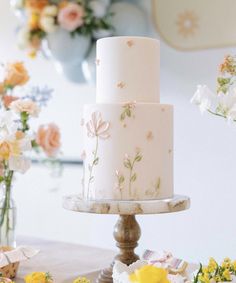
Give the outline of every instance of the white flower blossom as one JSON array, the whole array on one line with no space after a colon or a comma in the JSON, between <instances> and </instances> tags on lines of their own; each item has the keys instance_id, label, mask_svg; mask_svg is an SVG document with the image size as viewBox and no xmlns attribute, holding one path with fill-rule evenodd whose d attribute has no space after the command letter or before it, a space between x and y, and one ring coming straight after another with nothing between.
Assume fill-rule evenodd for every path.
<instances>
[{"instance_id":1,"label":"white flower blossom","mask_svg":"<svg viewBox=\"0 0 236 283\"><path fill-rule=\"evenodd\" d=\"M31 164L31 160L23 156L11 156L9 160L9 169L15 171L16 171L23 174L30 168Z\"/></svg>"},{"instance_id":2,"label":"white flower blossom","mask_svg":"<svg viewBox=\"0 0 236 283\"><path fill-rule=\"evenodd\" d=\"M210 109L213 104L215 101L215 96L206 85L199 85L197 88L197 90L191 100L191 103L198 105L201 112L202 113Z\"/></svg>"},{"instance_id":3,"label":"white flower blossom","mask_svg":"<svg viewBox=\"0 0 236 283\"><path fill-rule=\"evenodd\" d=\"M42 16L40 20L40 24L43 30L47 33L51 33L55 32L58 27L55 22L55 21L54 17L48 16Z\"/></svg>"},{"instance_id":4,"label":"white flower blossom","mask_svg":"<svg viewBox=\"0 0 236 283\"><path fill-rule=\"evenodd\" d=\"M17 35L17 44L20 49L25 49L29 47L31 39L30 41L30 31L28 27L25 27L20 29Z\"/></svg>"},{"instance_id":5,"label":"white flower blossom","mask_svg":"<svg viewBox=\"0 0 236 283\"><path fill-rule=\"evenodd\" d=\"M6 139L10 136L15 134L17 130L18 126L16 122L14 121L13 114L11 111L1 111L0 114L0 140Z\"/></svg>"}]
</instances>

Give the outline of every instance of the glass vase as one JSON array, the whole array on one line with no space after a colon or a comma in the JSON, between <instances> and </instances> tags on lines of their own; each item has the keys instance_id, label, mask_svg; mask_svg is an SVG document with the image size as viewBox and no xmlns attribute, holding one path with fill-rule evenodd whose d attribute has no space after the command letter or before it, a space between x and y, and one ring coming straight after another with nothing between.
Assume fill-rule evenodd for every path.
<instances>
[{"instance_id":1,"label":"glass vase","mask_svg":"<svg viewBox=\"0 0 236 283\"><path fill-rule=\"evenodd\" d=\"M3 193L0 200L0 245L2 246L6 246L15 247L16 245L15 229L16 227L16 206L14 201L12 197L12 190L11 186L4 186L3 189Z\"/></svg>"}]
</instances>

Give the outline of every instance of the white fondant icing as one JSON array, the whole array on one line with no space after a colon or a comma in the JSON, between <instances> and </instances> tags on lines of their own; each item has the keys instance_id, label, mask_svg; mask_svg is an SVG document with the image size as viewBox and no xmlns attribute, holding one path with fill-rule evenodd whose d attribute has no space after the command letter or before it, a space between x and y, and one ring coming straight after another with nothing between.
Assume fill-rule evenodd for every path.
<instances>
[{"instance_id":1,"label":"white fondant icing","mask_svg":"<svg viewBox=\"0 0 236 283\"><path fill-rule=\"evenodd\" d=\"M84 146L86 154L86 158L84 161L85 170L84 183L84 197L92 199L140 200L169 198L173 196L173 158L172 154L173 146L173 107L170 105L166 105L151 103L139 103L134 106L124 120L120 119L126 105L108 104L100 104L86 105L84 111ZM97 125L98 131L98 137L91 135L87 125L91 125L91 119L96 116L100 119L93 122ZM152 139L147 141L147 132L152 131ZM104 139L104 131L105 129L106 139Z\"/></svg>"},{"instance_id":2,"label":"white fondant icing","mask_svg":"<svg viewBox=\"0 0 236 283\"><path fill-rule=\"evenodd\" d=\"M97 66L97 103L122 103L130 101L159 103L159 71L160 59L159 50L160 48L159 41L155 39L142 37L129 37L126 36L122 37L103 38L97 41L97 59L99 63Z\"/></svg>"}]
</instances>

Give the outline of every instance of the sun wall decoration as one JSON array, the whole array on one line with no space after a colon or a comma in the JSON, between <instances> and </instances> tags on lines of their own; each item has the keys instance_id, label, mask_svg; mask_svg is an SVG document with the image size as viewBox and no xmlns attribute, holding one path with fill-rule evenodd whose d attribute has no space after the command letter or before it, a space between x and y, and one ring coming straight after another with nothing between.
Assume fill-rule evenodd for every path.
<instances>
[{"instance_id":1,"label":"sun wall decoration","mask_svg":"<svg viewBox=\"0 0 236 283\"><path fill-rule=\"evenodd\" d=\"M236 19L235 14L236 6L236 2L233 0L226 1L222 0L213 1L215 0L183 0L179 1L169 0L152 0L152 6L154 20L157 31L168 44L176 49L187 51L221 47L234 46L236 45L236 38L235 33Z\"/></svg>"}]
</instances>

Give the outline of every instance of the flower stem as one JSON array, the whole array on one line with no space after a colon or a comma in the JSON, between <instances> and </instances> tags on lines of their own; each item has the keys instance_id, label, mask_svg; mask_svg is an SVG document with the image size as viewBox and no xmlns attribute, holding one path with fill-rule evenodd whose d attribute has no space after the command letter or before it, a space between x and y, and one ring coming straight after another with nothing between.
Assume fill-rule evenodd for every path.
<instances>
[{"instance_id":1,"label":"flower stem","mask_svg":"<svg viewBox=\"0 0 236 283\"><path fill-rule=\"evenodd\" d=\"M87 195L87 199L89 198L89 194L90 186L93 176L92 177L92 172L97 158L98 146L98 136L96 136L96 145L95 149L93 153L93 159L92 164L90 168L89 180L88 181Z\"/></svg>"},{"instance_id":2,"label":"flower stem","mask_svg":"<svg viewBox=\"0 0 236 283\"><path fill-rule=\"evenodd\" d=\"M4 221L6 221L6 238L8 238L8 236L10 229L10 217L9 215L10 211L11 193L11 186L14 173L13 171L9 171L6 177L5 178L5 193L3 205L1 209L1 213L0 218L1 216L0 223L1 229L4 224Z\"/></svg>"}]
</instances>

